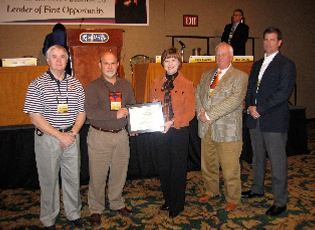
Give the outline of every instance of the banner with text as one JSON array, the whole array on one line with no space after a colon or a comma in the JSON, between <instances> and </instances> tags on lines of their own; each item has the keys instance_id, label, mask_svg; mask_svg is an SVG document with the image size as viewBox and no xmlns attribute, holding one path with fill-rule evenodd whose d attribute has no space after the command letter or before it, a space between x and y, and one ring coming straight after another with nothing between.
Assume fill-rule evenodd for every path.
<instances>
[{"instance_id":1,"label":"banner with text","mask_svg":"<svg viewBox=\"0 0 315 230\"><path fill-rule=\"evenodd\" d=\"M141 25L148 25L149 11L149 0L0 0L0 24L53 24L57 23L70 24L118 24Z\"/></svg>"}]
</instances>

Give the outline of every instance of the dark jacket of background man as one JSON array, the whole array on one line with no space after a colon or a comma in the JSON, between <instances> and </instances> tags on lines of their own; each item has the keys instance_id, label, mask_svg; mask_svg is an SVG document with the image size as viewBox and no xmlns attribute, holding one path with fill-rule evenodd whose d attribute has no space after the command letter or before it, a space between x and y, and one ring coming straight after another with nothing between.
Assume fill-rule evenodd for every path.
<instances>
[{"instance_id":1,"label":"dark jacket of background man","mask_svg":"<svg viewBox=\"0 0 315 230\"><path fill-rule=\"evenodd\" d=\"M225 42L230 44L233 47L234 51L234 55L245 55L245 45L247 41L249 32L249 28L246 24L242 23L243 21L243 11L239 9L238 9L233 12L233 20L232 18L233 23L225 25L224 31L221 38L221 42ZM231 30L232 27L234 23L238 23L238 24L233 34L233 38L229 41L229 37Z\"/></svg>"}]
</instances>

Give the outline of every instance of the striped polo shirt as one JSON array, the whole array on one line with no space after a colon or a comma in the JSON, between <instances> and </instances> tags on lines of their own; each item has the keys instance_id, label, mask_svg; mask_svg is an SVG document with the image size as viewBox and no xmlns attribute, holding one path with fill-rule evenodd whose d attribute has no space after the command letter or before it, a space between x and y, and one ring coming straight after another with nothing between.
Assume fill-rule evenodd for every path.
<instances>
[{"instance_id":1,"label":"striped polo shirt","mask_svg":"<svg viewBox=\"0 0 315 230\"><path fill-rule=\"evenodd\" d=\"M64 79L60 82L48 71L34 80L29 85L25 101L23 112L26 113L32 113L41 114L45 120L49 123L55 128L62 128L70 126L74 124L78 114L85 112L84 107L85 96L83 87L79 81L75 78L67 74ZM58 104L68 104L68 113L58 113L57 108Z\"/></svg>"}]
</instances>

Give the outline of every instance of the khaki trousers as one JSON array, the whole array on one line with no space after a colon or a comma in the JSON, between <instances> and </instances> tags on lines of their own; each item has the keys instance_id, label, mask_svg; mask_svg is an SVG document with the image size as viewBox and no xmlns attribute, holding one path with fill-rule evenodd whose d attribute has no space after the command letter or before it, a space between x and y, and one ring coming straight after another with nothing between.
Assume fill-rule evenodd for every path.
<instances>
[{"instance_id":1,"label":"khaki trousers","mask_svg":"<svg viewBox=\"0 0 315 230\"><path fill-rule=\"evenodd\" d=\"M226 201L237 204L240 200L241 196L241 190L240 167L239 158L241 153L242 147L242 141L222 142L215 142L211 137L211 128L210 126L207 132L206 137L201 139L201 168L204 181L205 190L205 194L213 196L219 195L219 166L221 166L223 179L224 183L224 190Z\"/></svg>"},{"instance_id":2,"label":"khaki trousers","mask_svg":"<svg viewBox=\"0 0 315 230\"><path fill-rule=\"evenodd\" d=\"M38 136L35 132L35 154L41 192L40 215L40 219L44 226L48 227L55 224L56 219L60 211L60 198L59 175L59 171L61 176L64 210L68 220L74 220L81 217L81 205L80 182L80 167L81 163L80 158L80 144L79 142L80 138L78 134L74 143L70 146L66 148L61 148L57 139L48 135Z\"/></svg>"},{"instance_id":3,"label":"khaki trousers","mask_svg":"<svg viewBox=\"0 0 315 230\"><path fill-rule=\"evenodd\" d=\"M88 199L89 207L91 214L96 213L101 214L105 208L105 190L108 173L110 169L108 180L108 197L111 210L117 210L125 207L124 200L122 196L122 192L126 181L130 153L129 142L129 137L126 130L123 130L117 133L103 132L90 127L88 135L88 144L89 166L90 177Z\"/></svg>"}]
</instances>

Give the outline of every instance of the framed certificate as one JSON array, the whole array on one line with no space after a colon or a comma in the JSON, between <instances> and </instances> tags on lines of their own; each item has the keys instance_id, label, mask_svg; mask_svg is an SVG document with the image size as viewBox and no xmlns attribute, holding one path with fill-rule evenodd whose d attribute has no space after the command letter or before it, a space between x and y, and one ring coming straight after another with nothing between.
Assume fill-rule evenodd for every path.
<instances>
[{"instance_id":1,"label":"framed certificate","mask_svg":"<svg viewBox=\"0 0 315 230\"><path fill-rule=\"evenodd\" d=\"M160 127L164 125L164 119L162 110L162 106L161 102L153 102L151 103L144 103L140 104L128 105L125 107L127 108L129 112L128 119L128 125L129 133L143 133L160 131L164 131L164 127Z\"/></svg>"}]
</instances>

